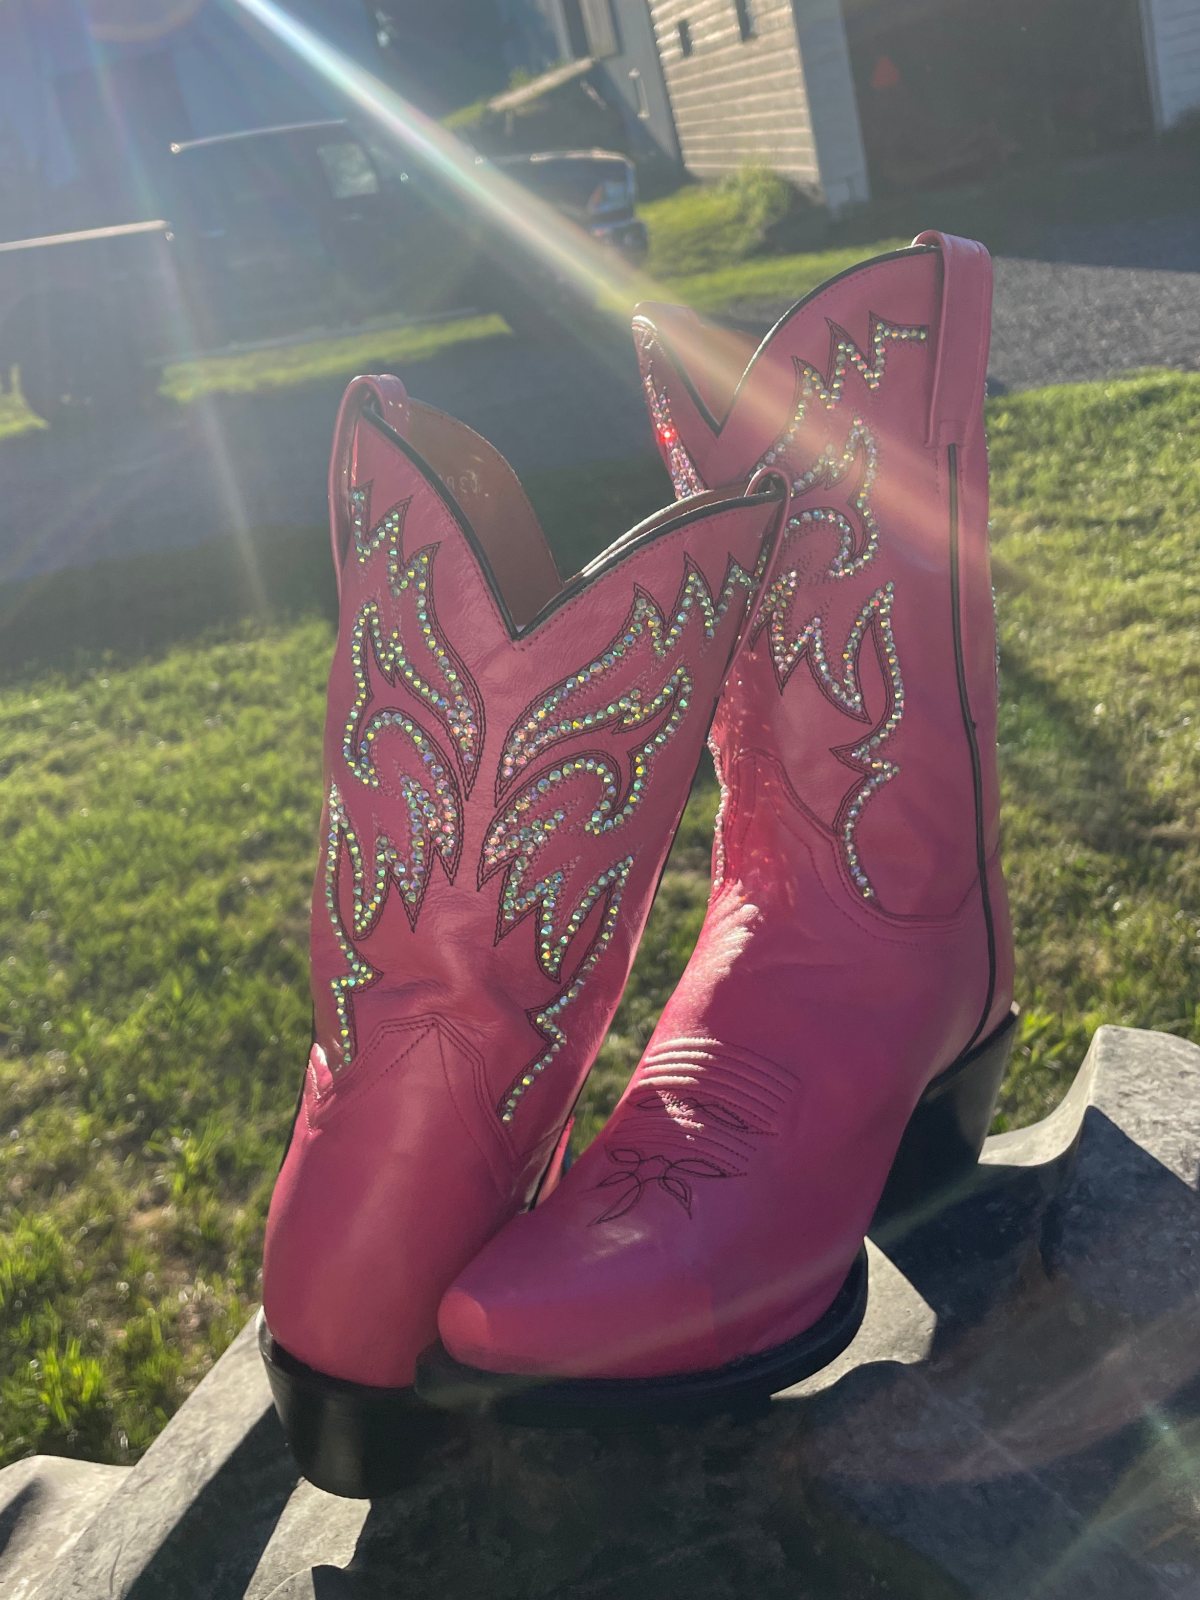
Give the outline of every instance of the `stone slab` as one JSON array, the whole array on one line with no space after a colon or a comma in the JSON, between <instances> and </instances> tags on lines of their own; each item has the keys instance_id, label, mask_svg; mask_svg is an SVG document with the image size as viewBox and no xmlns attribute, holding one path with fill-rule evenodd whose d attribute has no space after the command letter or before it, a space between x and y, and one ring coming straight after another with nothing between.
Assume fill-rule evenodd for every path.
<instances>
[{"instance_id":1,"label":"stone slab","mask_svg":"<svg viewBox=\"0 0 1200 1600\"><path fill-rule=\"evenodd\" d=\"M95 1518L46 1579L46 1600L165 1600L169 1597L243 1595L300 1479L286 1448L274 1411L252 1328L249 1323L136 1466L128 1470L99 1517Z\"/></svg>"},{"instance_id":2,"label":"stone slab","mask_svg":"<svg viewBox=\"0 0 1200 1600\"><path fill-rule=\"evenodd\" d=\"M35 1594L44 1597L177 1596L188 1600L546 1600L834 1600L1196 1600L1200 1592L1200 1048L1165 1035L1102 1027L1062 1107L1035 1127L989 1140L978 1173L940 1205L881 1232L870 1244L871 1300L860 1336L835 1364L748 1418L616 1433L538 1431L478 1421L448 1439L414 1487L372 1504L338 1501L297 1480L274 1423L249 1331L240 1338Z\"/></svg>"},{"instance_id":3,"label":"stone slab","mask_svg":"<svg viewBox=\"0 0 1200 1600\"><path fill-rule=\"evenodd\" d=\"M50 1456L37 1456L21 1460L0 1471L0 1594L7 1600L44 1600L49 1594L44 1581L56 1563L66 1555L119 1486L130 1469Z\"/></svg>"}]
</instances>

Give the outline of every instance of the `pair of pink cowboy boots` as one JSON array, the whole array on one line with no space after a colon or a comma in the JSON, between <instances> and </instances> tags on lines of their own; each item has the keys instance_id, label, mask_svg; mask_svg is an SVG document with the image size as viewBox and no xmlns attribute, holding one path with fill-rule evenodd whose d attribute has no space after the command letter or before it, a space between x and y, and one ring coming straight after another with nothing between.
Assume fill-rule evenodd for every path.
<instances>
[{"instance_id":1,"label":"pair of pink cowboy boots","mask_svg":"<svg viewBox=\"0 0 1200 1600\"><path fill-rule=\"evenodd\" d=\"M837 278L785 315L757 351L678 307L643 306L633 324L654 427L680 502L619 538L576 577L563 583L526 497L504 460L467 428L408 399L396 378L357 379L337 423L329 489L342 621L329 684L322 835L311 922L315 1041L268 1224L260 1337L280 1414L303 1471L341 1494L377 1494L401 1481L444 1407L483 1401L547 1423L605 1410L670 1416L769 1395L828 1363L854 1336L866 1306L865 1234L878 1208L916 1205L978 1154L1013 1039L1011 935L998 853L995 634L987 539L987 468L982 416L991 297L990 262L980 245L933 234ZM569 1171L563 1170L570 1115L625 983L709 727L721 789L711 900L695 952L608 1127Z\"/></svg>"}]
</instances>

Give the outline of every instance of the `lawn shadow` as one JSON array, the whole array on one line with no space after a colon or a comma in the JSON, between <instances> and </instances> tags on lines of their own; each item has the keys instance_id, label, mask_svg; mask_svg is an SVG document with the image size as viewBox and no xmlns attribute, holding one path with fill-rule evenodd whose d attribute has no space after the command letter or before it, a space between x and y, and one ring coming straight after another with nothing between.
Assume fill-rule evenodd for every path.
<instances>
[{"instance_id":1,"label":"lawn shadow","mask_svg":"<svg viewBox=\"0 0 1200 1600\"><path fill-rule=\"evenodd\" d=\"M37 576L20 583L0 586L0 682L11 682L48 669L73 671L105 659L117 666L155 655L177 645L242 625L253 618L272 626L310 614L336 618L336 589L326 530L319 528L299 530L284 528L254 532L244 541L225 535L182 550L123 557Z\"/></svg>"},{"instance_id":2,"label":"lawn shadow","mask_svg":"<svg viewBox=\"0 0 1200 1600\"><path fill-rule=\"evenodd\" d=\"M1005 639L1001 652L1001 771L1020 787L1021 799L1089 848L1128 859L1150 848L1170 848L1154 831L1169 824L1173 814L1168 799L1153 796L1144 777L1130 770L1127 753L1106 724L1061 691L1057 683L1033 668L1017 646ZM1015 747L1005 739L1004 724L1007 711L1013 711L1036 740Z\"/></svg>"},{"instance_id":3,"label":"lawn shadow","mask_svg":"<svg viewBox=\"0 0 1200 1600\"><path fill-rule=\"evenodd\" d=\"M316 522L311 526L260 526L242 536L222 535L177 549L122 555L0 585L0 682L17 680L43 669L80 670L104 658L119 666L257 619L266 627L316 615L337 622L337 592L327 526ZM551 469L525 477L524 486L565 577L573 574L618 535L672 501L670 482L656 453L615 461Z\"/></svg>"}]
</instances>

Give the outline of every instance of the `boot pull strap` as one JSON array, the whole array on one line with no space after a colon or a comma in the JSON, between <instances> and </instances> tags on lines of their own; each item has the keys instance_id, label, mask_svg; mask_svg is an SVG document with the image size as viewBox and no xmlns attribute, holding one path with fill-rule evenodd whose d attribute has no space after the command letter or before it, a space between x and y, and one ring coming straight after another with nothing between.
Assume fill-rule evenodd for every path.
<instances>
[{"instance_id":1,"label":"boot pull strap","mask_svg":"<svg viewBox=\"0 0 1200 1600\"><path fill-rule=\"evenodd\" d=\"M407 393L400 379L392 375L359 376L351 381L344 394L335 426L329 476L329 499L331 539L336 578L340 597L342 570L348 544L351 519L350 502L350 476L355 432L364 407L373 399L381 417L395 432L407 438L409 409Z\"/></svg>"},{"instance_id":2,"label":"boot pull strap","mask_svg":"<svg viewBox=\"0 0 1200 1600\"><path fill-rule=\"evenodd\" d=\"M926 442L931 448L963 443L982 402L989 350L993 278L991 258L981 243L931 230L917 235L913 245L935 245L941 250L943 266L942 300L936 363Z\"/></svg>"}]
</instances>

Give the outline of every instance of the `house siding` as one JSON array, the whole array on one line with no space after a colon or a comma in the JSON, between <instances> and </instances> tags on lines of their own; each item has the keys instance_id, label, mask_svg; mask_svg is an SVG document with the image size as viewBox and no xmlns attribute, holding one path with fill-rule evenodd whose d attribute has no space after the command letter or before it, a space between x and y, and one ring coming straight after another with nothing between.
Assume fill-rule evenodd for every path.
<instances>
[{"instance_id":1,"label":"house siding","mask_svg":"<svg viewBox=\"0 0 1200 1600\"><path fill-rule=\"evenodd\" d=\"M766 165L808 189L819 190L821 179L791 0L757 0L753 7L758 36L742 40L734 0L651 0L651 13L684 165L698 177L716 178L735 172L745 164ZM677 30L681 21L689 25L693 49L690 58L683 55Z\"/></svg>"},{"instance_id":2,"label":"house siding","mask_svg":"<svg viewBox=\"0 0 1200 1600\"><path fill-rule=\"evenodd\" d=\"M1190 111L1200 110L1200 0L1143 0L1143 21L1146 38L1146 56L1155 101L1156 121L1160 130L1169 127Z\"/></svg>"}]
</instances>

